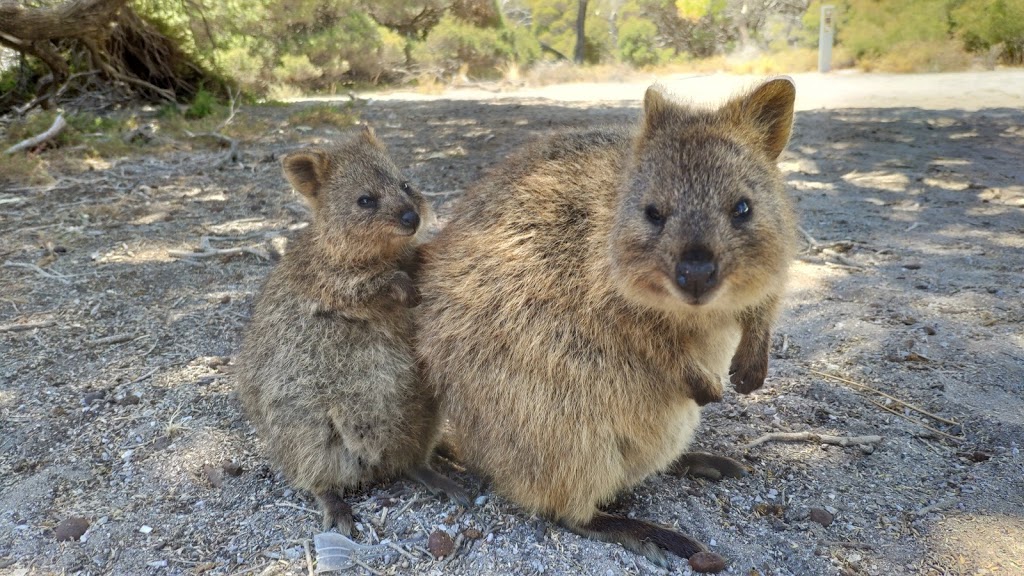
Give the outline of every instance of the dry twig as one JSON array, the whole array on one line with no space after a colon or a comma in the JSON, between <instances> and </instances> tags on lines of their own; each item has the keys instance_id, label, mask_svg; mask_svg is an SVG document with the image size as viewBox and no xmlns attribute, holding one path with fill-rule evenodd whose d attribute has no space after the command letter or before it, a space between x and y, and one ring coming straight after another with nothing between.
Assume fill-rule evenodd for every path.
<instances>
[{"instance_id":1,"label":"dry twig","mask_svg":"<svg viewBox=\"0 0 1024 576\"><path fill-rule=\"evenodd\" d=\"M950 425L955 426L959 423L936 415L910 403L902 400L879 390L868 385L845 378L816 370L808 368L810 372L820 376L844 383L854 386L859 389L871 392L886 398L914 411L918 412L935 420Z\"/></svg>"},{"instance_id":2,"label":"dry twig","mask_svg":"<svg viewBox=\"0 0 1024 576\"><path fill-rule=\"evenodd\" d=\"M136 338L134 334L123 333L89 340L85 344L92 346L109 345L122 343L130 341Z\"/></svg>"},{"instance_id":3,"label":"dry twig","mask_svg":"<svg viewBox=\"0 0 1024 576\"><path fill-rule=\"evenodd\" d=\"M25 331L40 328L44 328L52 326L56 324L56 322L52 320L46 320L40 321L31 322L6 324L0 325L0 333L15 332Z\"/></svg>"},{"instance_id":4,"label":"dry twig","mask_svg":"<svg viewBox=\"0 0 1024 576\"><path fill-rule=\"evenodd\" d=\"M58 114L51 126L47 130L40 134L26 139L8 148L5 152L6 155L12 155L23 150L31 148L48 140L56 136L67 127L67 123L62 114Z\"/></svg>"},{"instance_id":5,"label":"dry twig","mask_svg":"<svg viewBox=\"0 0 1024 576\"><path fill-rule=\"evenodd\" d=\"M303 540L303 544L307 566L308 576L314 576L314 568L308 539Z\"/></svg>"},{"instance_id":6,"label":"dry twig","mask_svg":"<svg viewBox=\"0 0 1024 576\"><path fill-rule=\"evenodd\" d=\"M249 247L239 247L220 249L210 247L200 251L169 250L168 255L172 257L186 259L200 259L232 256L244 254L248 254L253 255L263 260L270 260L269 254L261 249Z\"/></svg>"},{"instance_id":7,"label":"dry twig","mask_svg":"<svg viewBox=\"0 0 1024 576\"><path fill-rule=\"evenodd\" d=\"M873 435L840 437L809 432L793 432L792 433L782 432L767 433L743 446L747 450L762 444L773 441L786 442L813 442L840 446L844 447L876 444L882 441L882 436Z\"/></svg>"},{"instance_id":8,"label":"dry twig","mask_svg":"<svg viewBox=\"0 0 1024 576\"><path fill-rule=\"evenodd\" d=\"M35 264L29 263L14 262L10 261L5 261L3 265L5 267L16 267L29 269L44 277L56 280L69 285L72 281L65 275L45 270Z\"/></svg>"}]
</instances>

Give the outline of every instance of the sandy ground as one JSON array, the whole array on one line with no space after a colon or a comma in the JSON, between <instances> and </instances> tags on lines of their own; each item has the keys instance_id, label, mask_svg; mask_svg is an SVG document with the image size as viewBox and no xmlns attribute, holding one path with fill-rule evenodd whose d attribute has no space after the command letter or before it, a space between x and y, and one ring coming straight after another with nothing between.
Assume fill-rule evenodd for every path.
<instances>
[{"instance_id":1,"label":"sandy ground","mask_svg":"<svg viewBox=\"0 0 1024 576\"><path fill-rule=\"evenodd\" d=\"M775 338L769 383L760 392L707 407L695 448L741 458L754 470L747 478L716 483L652 476L616 504L621 511L685 529L731 561L727 573L747 575L1024 574L1024 259L1024 70L920 76L796 75L799 111L793 139L782 161L806 236ZM0 325L0 574L306 574L315 565L319 517L312 497L292 491L268 464L232 393L231 364L252 299L273 263L257 255L278 249L307 216L281 177L276 159L285 149L337 136L333 129L287 125L285 108L242 111L274 123L274 131L242 145L242 163L217 168L219 152L199 148L95 163L92 171L59 173L56 185L34 188L0 183L0 262ZM405 481L369 488L351 499L360 519L355 574L662 574L667 572L618 547L586 540L538 520L483 488L477 506L464 510ZM360 111L444 217L453 198L510 150L556 128L633 120L646 83L621 85L570 85L504 92L476 87L438 96L398 93L374 96ZM711 103L756 80L748 77L677 77L659 79L677 94ZM768 432L807 432L830 435L881 435L881 442L866 447L772 442L747 449L743 445ZM427 535L440 530L456 539L455 555L438 561L427 550ZM441 466L463 485L480 491L480 479L463 470ZM87 530L63 542L71 518ZM204 245L220 255L188 255ZM691 573L682 560L669 573Z\"/></svg>"}]
</instances>

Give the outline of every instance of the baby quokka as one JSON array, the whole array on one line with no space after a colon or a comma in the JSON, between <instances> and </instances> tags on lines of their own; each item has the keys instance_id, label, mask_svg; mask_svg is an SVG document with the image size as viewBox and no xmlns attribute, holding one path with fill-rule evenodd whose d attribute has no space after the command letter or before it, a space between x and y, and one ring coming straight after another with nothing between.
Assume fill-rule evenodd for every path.
<instances>
[{"instance_id":1,"label":"baby quokka","mask_svg":"<svg viewBox=\"0 0 1024 576\"><path fill-rule=\"evenodd\" d=\"M237 389L244 409L267 446L271 458L295 487L312 492L323 506L325 529L335 525L343 533L352 533L352 509L343 499L345 492L371 482L406 475L466 506L468 495L448 479L434 472L428 464L440 432L436 401L419 380L413 353L413 321L411 308L420 300L409 272L415 260L417 231L427 205L422 196L405 180L372 130L368 128L335 146L304 149L282 157L284 176L312 207L313 220L291 244L259 294L239 359Z\"/></svg>"}]
</instances>

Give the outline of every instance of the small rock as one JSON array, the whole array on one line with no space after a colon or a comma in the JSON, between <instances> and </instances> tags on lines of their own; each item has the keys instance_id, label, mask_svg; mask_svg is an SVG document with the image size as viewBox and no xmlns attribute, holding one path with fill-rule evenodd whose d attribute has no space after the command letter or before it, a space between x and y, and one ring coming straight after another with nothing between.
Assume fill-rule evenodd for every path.
<instances>
[{"instance_id":1,"label":"small rock","mask_svg":"<svg viewBox=\"0 0 1024 576\"><path fill-rule=\"evenodd\" d=\"M977 463L983 462L988 460L991 458L991 454L978 450L970 452L964 452L958 453L958 455L972 462Z\"/></svg>"},{"instance_id":2,"label":"small rock","mask_svg":"<svg viewBox=\"0 0 1024 576\"><path fill-rule=\"evenodd\" d=\"M210 484L215 488L221 488L223 484L223 474L221 469L208 464L203 464L203 471Z\"/></svg>"},{"instance_id":3,"label":"small rock","mask_svg":"<svg viewBox=\"0 0 1024 576\"><path fill-rule=\"evenodd\" d=\"M228 460L224 460L221 464L222 471L228 475L233 477L237 477L241 475L244 471L241 465L232 461Z\"/></svg>"},{"instance_id":4,"label":"small rock","mask_svg":"<svg viewBox=\"0 0 1024 576\"><path fill-rule=\"evenodd\" d=\"M78 541L82 535L86 532L89 527L89 523L84 517L69 517L57 525L54 530L54 536L57 541Z\"/></svg>"},{"instance_id":5,"label":"small rock","mask_svg":"<svg viewBox=\"0 0 1024 576\"><path fill-rule=\"evenodd\" d=\"M713 552L699 552L692 555L689 559L690 566L695 572L704 573L716 573L726 569L726 562L723 557Z\"/></svg>"},{"instance_id":6,"label":"small rock","mask_svg":"<svg viewBox=\"0 0 1024 576\"><path fill-rule=\"evenodd\" d=\"M85 406L89 406L99 401L103 400L106 394L106 390L100 390L86 393L82 396L82 402Z\"/></svg>"},{"instance_id":7,"label":"small rock","mask_svg":"<svg viewBox=\"0 0 1024 576\"><path fill-rule=\"evenodd\" d=\"M912 261L910 262L906 262L902 264L902 267L909 270L917 270L922 267L921 263Z\"/></svg>"},{"instance_id":8,"label":"small rock","mask_svg":"<svg viewBox=\"0 0 1024 576\"><path fill-rule=\"evenodd\" d=\"M140 532L144 534L148 534L152 532L153 528L147 525L144 525L139 528L139 532Z\"/></svg>"},{"instance_id":9,"label":"small rock","mask_svg":"<svg viewBox=\"0 0 1024 576\"><path fill-rule=\"evenodd\" d=\"M481 495L476 498L474 502L477 507L482 506L486 504L489 498L485 495Z\"/></svg>"},{"instance_id":10,"label":"small rock","mask_svg":"<svg viewBox=\"0 0 1024 576\"><path fill-rule=\"evenodd\" d=\"M427 546L428 551L436 558L446 557L452 553L454 547L454 543L451 537L444 531L436 530L429 535Z\"/></svg>"},{"instance_id":11,"label":"small rock","mask_svg":"<svg viewBox=\"0 0 1024 576\"><path fill-rule=\"evenodd\" d=\"M826 528L831 525L834 519L833 515L824 509L820 508L811 508L809 514L810 520L819 524Z\"/></svg>"},{"instance_id":12,"label":"small rock","mask_svg":"<svg viewBox=\"0 0 1024 576\"><path fill-rule=\"evenodd\" d=\"M479 539L483 537L483 533L479 529L475 528L467 528L463 533L465 537L471 540L475 540Z\"/></svg>"},{"instance_id":13,"label":"small rock","mask_svg":"<svg viewBox=\"0 0 1024 576\"><path fill-rule=\"evenodd\" d=\"M134 394L128 394L123 397L117 400L117 404L122 405L138 405L141 401L140 397Z\"/></svg>"}]
</instances>

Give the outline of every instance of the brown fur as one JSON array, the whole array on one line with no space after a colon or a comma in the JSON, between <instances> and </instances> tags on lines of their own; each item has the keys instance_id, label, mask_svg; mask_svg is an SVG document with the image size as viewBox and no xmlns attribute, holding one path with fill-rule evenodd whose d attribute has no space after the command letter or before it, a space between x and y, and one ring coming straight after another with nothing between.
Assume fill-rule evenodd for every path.
<instances>
[{"instance_id":1,"label":"brown fur","mask_svg":"<svg viewBox=\"0 0 1024 576\"><path fill-rule=\"evenodd\" d=\"M427 208L424 199L404 181L382 145L369 129L334 148L308 148L283 157L283 171L294 188L305 196L313 209L313 222L299 234L259 294L239 359L238 392L245 410L266 443L272 459L296 487L314 492L325 510L325 524L351 532L351 508L341 499L344 491L372 481L408 474L436 489L449 490L464 503L466 495L426 466L439 431L436 402L417 376L412 348L413 322L409 307L419 300L410 277L402 267L414 261L416 225L408 224ZM360 197L373 199L377 206L360 206Z\"/></svg>"},{"instance_id":2,"label":"brown fur","mask_svg":"<svg viewBox=\"0 0 1024 576\"><path fill-rule=\"evenodd\" d=\"M699 420L699 406L720 399L731 358L736 389L747 393L762 385L766 372L771 330L795 245L795 220L775 161L789 139L795 90L788 79L777 79L710 112L670 102L655 88L648 90L639 126L560 133L529 147L473 187L455 210L455 216L430 247L419 284L425 299L418 312L418 353L429 383L439 390L461 455L470 466L490 477L497 490L532 511L552 517L580 533L621 543L660 561L649 544L687 557L700 547L680 534L642 522L597 514L598 507L653 473L667 468L687 449ZM680 288L675 267L698 247L712 254L717 268L716 287L695 297ZM733 213L742 198L753 209L748 221L737 220ZM646 215L651 205L664 217L658 227ZM715 463L698 457L704 468ZM727 466L719 475L735 475Z\"/></svg>"}]
</instances>

